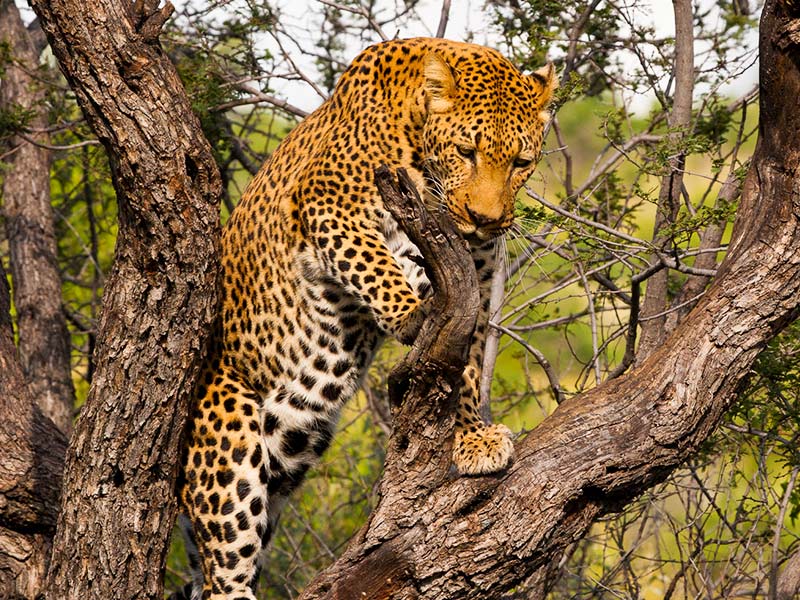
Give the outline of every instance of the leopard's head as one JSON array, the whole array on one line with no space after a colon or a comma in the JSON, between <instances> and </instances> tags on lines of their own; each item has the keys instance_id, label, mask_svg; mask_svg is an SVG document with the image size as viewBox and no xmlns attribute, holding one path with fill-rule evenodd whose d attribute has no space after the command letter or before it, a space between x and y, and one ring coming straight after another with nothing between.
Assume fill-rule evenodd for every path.
<instances>
[{"instance_id":1,"label":"leopard's head","mask_svg":"<svg viewBox=\"0 0 800 600\"><path fill-rule=\"evenodd\" d=\"M529 76L521 73L497 52L476 46L469 57L460 56L451 63L438 53L432 51L423 59L424 85L423 93L426 115L423 137L424 166L428 196L444 203L463 235L487 241L507 229L513 224L515 194L532 173L540 156L544 129L550 117L547 108L557 85L553 65L548 65Z\"/></svg>"}]
</instances>

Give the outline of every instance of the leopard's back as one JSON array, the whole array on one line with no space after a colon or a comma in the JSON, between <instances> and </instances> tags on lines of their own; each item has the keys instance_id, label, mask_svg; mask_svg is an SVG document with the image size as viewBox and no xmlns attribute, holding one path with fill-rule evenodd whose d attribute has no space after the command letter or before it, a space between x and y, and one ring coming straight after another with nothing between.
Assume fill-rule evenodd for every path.
<instances>
[{"instance_id":1,"label":"leopard's back","mask_svg":"<svg viewBox=\"0 0 800 600\"><path fill-rule=\"evenodd\" d=\"M343 75L332 97L291 132L251 182L223 232L220 321L211 343L197 387L185 444L179 495L198 549L202 576L197 574L193 594L211 598L252 598L256 557L268 541L284 501L330 444L342 404L355 393L381 339L387 335L410 342L424 315L420 302L430 289L413 246L385 212L372 177L378 165L407 169L422 194L432 203L445 203L458 227L474 244L477 267L485 286L491 276L494 237L511 224L514 193L527 175L539 149L553 75L524 76L494 50L442 40L416 39L382 43L362 52ZM472 398L476 368L465 371L465 407L457 419L464 431L478 432L477 399ZM491 460L507 462L509 442L505 439L502 454Z\"/></svg>"}]
</instances>

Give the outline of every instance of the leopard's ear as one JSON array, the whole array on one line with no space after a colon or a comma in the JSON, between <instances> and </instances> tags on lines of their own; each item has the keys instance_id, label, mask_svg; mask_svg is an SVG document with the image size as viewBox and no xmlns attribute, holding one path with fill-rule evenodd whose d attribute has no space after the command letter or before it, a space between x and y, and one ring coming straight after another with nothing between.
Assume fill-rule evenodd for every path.
<instances>
[{"instance_id":1,"label":"leopard's ear","mask_svg":"<svg viewBox=\"0 0 800 600\"><path fill-rule=\"evenodd\" d=\"M439 113L448 111L453 104L457 88L454 74L451 68L442 57L432 52L425 56L423 63L424 82L424 89L426 93L426 109L430 112Z\"/></svg>"},{"instance_id":2,"label":"leopard's ear","mask_svg":"<svg viewBox=\"0 0 800 600\"><path fill-rule=\"evenodd\" d=\"M545 109L552 99L553 93L558 87L558 80L555 73L555 69L553 63L549 63L532 73L530 77L533 81L540 95L541 107Z\"/></svg>"}]
</instances>

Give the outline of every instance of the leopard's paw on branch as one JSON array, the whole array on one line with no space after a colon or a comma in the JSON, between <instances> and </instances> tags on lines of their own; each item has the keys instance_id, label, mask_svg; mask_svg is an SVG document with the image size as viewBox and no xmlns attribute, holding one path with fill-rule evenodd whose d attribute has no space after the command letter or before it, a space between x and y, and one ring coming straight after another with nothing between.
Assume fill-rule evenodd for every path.
<instances>
[{"instance_id":1,"label":"leopard's paw on branch","mask_svg":"<svg viewBox=\"0 0 800 600\"><path fill-rule=\"evenodd\" d=\"M463 429L456 429L452 458L454 465L461 475L483 475L495 473L505 470L511 463L514 457L513 434L509 428L502 424L493 424L489 425L478 425Z\"/></svg>"}]
</instances>

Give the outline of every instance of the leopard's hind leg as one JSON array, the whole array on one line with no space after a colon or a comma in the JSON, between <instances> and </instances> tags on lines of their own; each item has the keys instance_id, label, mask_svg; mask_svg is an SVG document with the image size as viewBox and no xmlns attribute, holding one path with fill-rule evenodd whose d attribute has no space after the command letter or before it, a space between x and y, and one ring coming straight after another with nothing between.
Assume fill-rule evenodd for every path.
<instances>
[{"instance_id":1,"label":"leopard's hind leg","mask_svg":"<svg viewBox=\"0 0 800 600\"><path fill-rule=\"evenodd\" d=\"M269 537L267 487L269 462L262 442L258 398L231 370L223 368L204 374L198 387L191 428L188 433L183 469L185 482L181 491L181 499L192 528L202 574L202 581L196 580L191 600L255 600L253 589L258 570L257 562L262 549Z\"/></svg>"}]
</instances>

